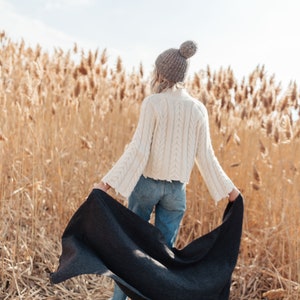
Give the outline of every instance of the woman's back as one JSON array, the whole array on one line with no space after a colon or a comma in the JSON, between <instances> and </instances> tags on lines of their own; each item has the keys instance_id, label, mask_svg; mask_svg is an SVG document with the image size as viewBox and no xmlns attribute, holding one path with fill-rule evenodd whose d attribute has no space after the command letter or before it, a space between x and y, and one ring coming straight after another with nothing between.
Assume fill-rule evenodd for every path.
<instances>
[{"instance_id":1,"label":"woman's back","mask_svg":"<svg viewBox=\"0 0 300 300\"><path fill-rule=\"evenodd\" d=\"M190 173L193 167L198 144L199 132L201 126L205 121L206 115L206 109L201 102L193 98L183 89L170 89L165 92L153 95L144 100L149 102L146 104L149 109L149 114L153 113L155 117L155 123L149 157L149 159L143 174L148 177L170 181L175 180L186 182L189 180Z\"/></svg>"}]
</instances>

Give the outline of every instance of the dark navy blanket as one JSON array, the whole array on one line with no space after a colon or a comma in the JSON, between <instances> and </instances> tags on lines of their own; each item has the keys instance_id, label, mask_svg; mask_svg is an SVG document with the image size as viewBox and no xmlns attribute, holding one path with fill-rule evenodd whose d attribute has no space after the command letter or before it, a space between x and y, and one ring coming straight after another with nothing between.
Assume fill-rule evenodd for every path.
<instances>
[{"instance_id":1,"label":"dark navy blanket","mask_svg":"<svg viewBox=\"0 0 300 300\"><path fill-rule=\"evenodd\" d=\"M140 218L103 191L94 189L86 200L71 219L62 236L62 253L57 271L51 274L50 278L52 283L59 283L72 277L84 274L97 274L109 276L114 279L127 295L133 299L172 300L227 300L229 295L232 273L236 264L239 250L242 230L243 212L243 199L241 195L233 202L229 202L225 210L222 224L211 232L195 240L181 250L167 247L159 230L152 225Z\"/></svg>"}]
</instances>

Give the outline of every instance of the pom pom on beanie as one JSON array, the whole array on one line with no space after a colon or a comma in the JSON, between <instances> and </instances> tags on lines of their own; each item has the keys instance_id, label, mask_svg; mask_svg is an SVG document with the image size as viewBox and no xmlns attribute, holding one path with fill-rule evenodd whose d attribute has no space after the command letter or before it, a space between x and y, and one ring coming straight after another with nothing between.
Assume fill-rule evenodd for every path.
<instances>
[{"instance_id":1,"label":"pom pom on beanie","mask_svg":"<svg viewBox=\"0 0 300 300\"><path fill-rule=\"evenodd\" d=\"M191 41L187 41L183 43L182 43L179 50L180 54L187 59L191 57L195 54L197 50L197 46L195 42Z\"/></svg>"},{"instance_id":2,"label":"pom pom on beanie","mask_svg":"<svg viewBox=\"0 0 300 300\"><path fill-rule=\"evenodd\" d=\"M193 41L187 41L182 43L179 49L172 48L165 51L160 54L155 61L155 65L157 70L159 74L169 81L175 83L179 82L183 82L186 76L188 67L188 59L196 53L197 49L197 44Z\"/></svg>"}]
</instances>

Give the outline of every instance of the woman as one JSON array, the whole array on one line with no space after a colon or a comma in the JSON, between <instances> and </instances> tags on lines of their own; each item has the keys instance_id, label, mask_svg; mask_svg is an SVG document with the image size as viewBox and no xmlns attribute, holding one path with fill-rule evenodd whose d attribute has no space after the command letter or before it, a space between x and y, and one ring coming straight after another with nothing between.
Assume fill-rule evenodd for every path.
<instances>
[{"instance_id":1,"label":"woman","mask_svg":"<svg viewBox=\"0 0 300 300\"><path fill-rule=\"evenodd\" d=\"M128 208L145 220L149 221L151 213L155 208L155 226L161 230L169 247L173 246L178 232L179 226L186 208L186 194L185 187L188 182L195 160L212 197L216 202L228 196L229 201L233 201L239 196L239 191L223 170L216 157L212 147L209 129L208 113L204 105L198 100L190 96L183 86L188 68L189 58L197 52L197 45L192 41L186 41L177 49L171 48L161 53L156 59L154 75L151 85L153 94L145 98L142 104L138 125L131 141L121 157L112 168L95 187L106 191L111 187L128 199ZM116 285L113 300L119 300L126 299L126 295Z\"/></svg>"}]
</instances>

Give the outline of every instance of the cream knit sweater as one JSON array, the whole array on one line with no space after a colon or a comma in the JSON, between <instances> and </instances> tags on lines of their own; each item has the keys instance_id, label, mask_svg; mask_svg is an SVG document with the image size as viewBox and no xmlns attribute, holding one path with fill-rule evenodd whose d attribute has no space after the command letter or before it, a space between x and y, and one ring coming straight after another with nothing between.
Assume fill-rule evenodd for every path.
<instances>
[{"instance_id":1,"label":"cream knit sweater","mask_svg":"<svg viewBox=\"0 0 300 300\"><path fill-rule=\"evenodd\" d=\"M145 98L141 106L141 110L138 124L134 136L122 155L112 168L104 177L102 181L114 188L116 192L127 198L134 188L141 175L155 179L171 181L174 180L188 183L190 176L195 160L204 180L213 199L218 201L227 196L233 190L234 185L225 173L219 163L214 153L211 142L209 128L208 116L206 108L201 102L193 98L187 93L185 89L170 89L165 92L151 95Z\"/></svg>"}]
</instances>

